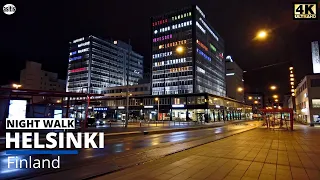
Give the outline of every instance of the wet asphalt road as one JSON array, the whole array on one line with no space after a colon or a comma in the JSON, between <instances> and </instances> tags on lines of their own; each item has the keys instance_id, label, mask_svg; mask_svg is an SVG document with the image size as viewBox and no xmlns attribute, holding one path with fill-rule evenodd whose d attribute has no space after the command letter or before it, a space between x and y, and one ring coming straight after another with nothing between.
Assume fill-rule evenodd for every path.
<instances>
[{"instance_id":1,"label":"wet asphalt road","mask_svg":"<svg viewBox=\"0 0 320 180\"><path fill-rule=\"evenodd\" d=\"M248 123L242 123L235 125L231 125L220 127L205 129L190 131L172 132L174 133L148 135L129 137L123 137L119 138L115 137L112 138L108 137L105 138L105 144L104 149L80 149L78 155L60 155L60 167L65 168L72 168L72 166L80 166L100 160L98 159L104 157L102 158L110 157L116 155L121 155L120 153L126 152L143 148L157 146L161 145L165 143L173 143L186 141L191 140L194 138L199 138L216 134L218 134L233 130L236 130L247 127L246 125L254 122ZM44 172L40 169L16 169L12 164L10 169L8 166L8 156L4 151L0 151L0 179L10 179L18 177L23 177L31 174ZM32 155L32 159L50 159L57 158L57 155ZM28 159L30 155L17 155L16 158L19 159Z\"/></svg>"}]
</instances>

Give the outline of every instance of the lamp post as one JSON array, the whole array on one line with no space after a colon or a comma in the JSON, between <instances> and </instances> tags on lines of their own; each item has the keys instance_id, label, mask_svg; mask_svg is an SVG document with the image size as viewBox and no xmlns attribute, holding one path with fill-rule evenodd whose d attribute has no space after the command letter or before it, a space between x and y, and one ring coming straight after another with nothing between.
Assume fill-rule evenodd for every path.
<instances>
[{"instance_id":1,"label":"lamp post","mask_svg":"<svg viewBox=\"0 0 320 180\"><path fill-rule=\"evenodd\" d=\"M157 97L156 96L155 101L157 101L158 106L157 113L157 122L159 119L159 98Z\"/></svg>"}]
</instances>

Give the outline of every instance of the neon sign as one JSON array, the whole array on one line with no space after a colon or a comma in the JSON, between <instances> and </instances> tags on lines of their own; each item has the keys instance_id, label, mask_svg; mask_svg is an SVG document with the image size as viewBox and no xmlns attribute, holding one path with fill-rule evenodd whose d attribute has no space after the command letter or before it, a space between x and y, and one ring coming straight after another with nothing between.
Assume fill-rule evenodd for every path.
<instances>
[{"instance_id":1,"label":"neon sign","mask_svg":"<svg viewBox=\"0 0 320 180\"><path fill-rule=\"evenodd\" d=\"M72 42L75 43L85 40L84 39L84 37L77 39Z\"/></svg>"},{"instance_id":2,"label":"neon sign","mask_svg":"<svg viewBox=\"0 0 320 180\"><path fill-rule=\"evenodd\" d=\"M153 55L153 59L162 58L162 57L171 56L172 55L172 51L168 52L167 52L156 54Z\"/></svg>"},{"instance_id":3,"label":"neon sign","mask_svg":"<svg viewBox=\"0 0 320 180\"><path fill-rule=\"evenodd\" d=\"M198 40L196 40L197 44L205 50L208 51L208 48L202 43Z\"/></svg>"},{"instance_id":4,"label":"neon sign","mask_svg":"<svg viewBox=\"0 0 320 180\"><path fill-rule=\"evenodd\" d=\"M189 13L185 13L180 15L174 16L172 17L172 21L178 20L186 17L190 17L192 15L190 11Z\"/></svg>"},{"instance_id":5,"label":"neon sign","mask_svg":"<svg viewBox=\"0 0 320 180\"><path fill-rule=\"evenodd\" d=\"M215 45L214 47L211 43L210 46L210 48L214 51L216 52L217 51L215 47Z\"/></svg>"},{"instance_id":6,"label":"neon sign","mask_svg":"<svg viewBox=\"0 0 320 180\"><path fill-rule=\"evenodd\" d=\"M165 45L160 45L159 48L160 49L171 47L178 45L186 44L187 42L187 40L183 40L175 42L164 44Z\"/></svg>"},{"instance_id":7,"label":"neon sign","mask_svg":"<svg viewBox=\"0 0 320 180\"><path fill-rule=\"evenodd\" d=\"M84 71L88 68L85 67L83 67L81 68L69 70L69 73L74 73Z\"/></svg>"},{"instance_id":8,"label":"neon sign","mask_svg":"<svg viewBox=\"0 0 320 180\"><path fill-rule=\"evenodd\" d=\"M205 18L205 15L202 11L197 5L196 8L201 15Z\"/></svg>"},{"instance_id":9,"label":"neon sign","mask_svg":"<svg viewBox=\"0 0 320 180\"><path fill-rule=\"evenodd\" d=\"M170 26L172 27L168 26L164 28L160 28L159 32L166 32L172 29L173 31L173 29L177 29L188 26L192 25L192 21L191 20L189 21L184 22L177 24ZM154 34L157 34L158 32L156 29L154 32Z\"/></svg>"},{"instance_id":10,"label":"neon sign","mask_svg":"<svg viewBox=\"0 0 320 180\"><path fill-rule=\"evenodd\" d=\"M171 39L172 38L172 34L168 35L156 38L153 38L153 42L156 42L164 40Z\"/></svg>"},{"instance_id":11,"label":"neon sign","mask_svg":"<svg viewBox=\"0 0 320 180\"><path fill-rule=\"evenodd\" d=\"M196 26L205 34L206 34L206 30L197 22L199 21L196 21Z\"/></svg>"},{"instance_id":12,"label":"neon sign","mask_svg":"<svg viewBox=\"0 0 320 180\"><path fill-rule=\"evenodd\" d=\"M215 33L213 33L213 32L209 27L203 20L201 17L200 19L199 19L202 23L209 31L214 38L218 41L219 41L219 39Z\"/></svg>"},{"instance_id":13,"label":"neon sign","mask_svg":"<svg viewBox=\"0 0 320 180\"><path fill-rule=\"evenodd\" d=\"M76 51L72 51L74 52L70 52L70 56L76 54L78 52Z\"/></svg>"},{"instance_id":14,"label":"neon sign","mask_svg":"<svg viewBox=\"0 0 320 180\"><path fill-rule=\"evenodd\" d=\"M209 61L211 61L211 58L208 56L203 52L197 48L197 52L201 55L206 59Z\"/></svg>"},{"instance_id":15,"label":"neon sign","mask_svg":"<svg viewBox=\"0 0 320 180\"><path fill-rule=\"evenodd\" d=\"M71 58L70 57L69 62L76 60L78 60L82 58L82 56L79 56Z\"/></svg>"},{"instance_id":16,"label":"neon sign","mask_svg":"<svg viewBox=\"0 0 320 180\"><path fill-rule=\"evenodd\" d=\"M155 26L163 24L168 22L168 19L164 19L164 20L157 21L152 23L153 26Z\"/></svg>"},{"instance_id":17,"label":"neon sign","mask_svg":"<svg viewBox=\"0 0 320 180\"><path fill-rule=\"evenodd\" d=\"M89 41L84 43L78 44L78 47L87 46L85 45L90 45L90 42Z\"/></svg>"},{"instance_id":18,"label":"neon sign","mask_svg":"<svg viewBox=\"0 0 320 180\"><path fill-rule=\"evenodd\" d=\"M78 50L78 53L81 53L89 51L89 48L85 48L85 49Z\"/></svg>"},{"instance_id":19,"label":"neon sign","mask_svg":"<svg viewBox=\"0 0 320 180\"><path fill-rule=\"evenodd\" d=\"M189 67L181 67L177 68L172 68L170 69L170 73L179 72L185 71L189 71Z\"/></svg>"},{"instance_id":20,"label":"neon sign","mask_svg":"<svg viewBox=\"0 0 320 180\"><path fill-rule=\"evenodd\" d=\"M154 65L155 67L160 66L164 66L165 64L168 65L182 63L186 62L186 58L177 58L179 59L167 60L168 61L155 62Z\"/></svg>"}]
</instances>

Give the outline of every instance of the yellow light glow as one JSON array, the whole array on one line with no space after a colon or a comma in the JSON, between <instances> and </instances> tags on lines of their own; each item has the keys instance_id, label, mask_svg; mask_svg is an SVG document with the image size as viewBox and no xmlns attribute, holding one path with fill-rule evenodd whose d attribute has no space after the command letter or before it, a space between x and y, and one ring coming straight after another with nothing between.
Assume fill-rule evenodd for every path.
<instances>
[{"instance_id":1,"label":"yellow light glow","mask_svg":"<svg viewBox=\"0 0 320 180\"><path fill-rule=\"evenodd\" d=\"M12 84L12 87L17 89L23 86L20 84Z\"/></svg>"},{"instance_id":2,"label":"yellow light glow","mask_svg":"<svg viewBox=\"0 0 320 180\"><path fill-rule=\"evenodd\" d=\"M290 81L294 81L294 78L290 78Z\"/></svg>"},{"instance_id":3,"label":"yellow light glow","mask_svg":"<svg viewBox=\"0 0 320 180\"><path fill-rule=\"evenodd\" d=\"M258 101L254 101L255 104L258 104Z\"/></svg>"},{"instance_id":4,"label":"yellow light glow","mask_svg":"<svg viewBox=\"0 0 320 180\"><path fill-rule=\"evenodd\" d=\"M294 92L294 89L291 89L291 92Z\"/></svg>"},{"instance_id":5,"label":"yellow light glow","mask_svg":"<svg viewBox=\"0 0 320 180\"><path fill-rule=\"evenodd\" d=\"M248 99L251 100L254 98L251 96L249 96Z\"/></svg>"},{"instance_id":6,"label":"yellow light glow","mask_svg":"<svg viewBox=\"0 0 320 180\"><path fill-rule=\"evenodd\" d=\"M295 93L292 93L292 96L295 96Z\"/></svg>"},{"instance_id":7,"label":"yellow light glow","mask_svg":"<svg viewBox=\"0 0 320 180\"><path fill-rule=\"evenodd\" d=\"M179 46L176 48L176 52L180 54L184 52L184 48L181 46Z\"/></svg>"},{"instance_id":8,"label":"yellow light glow","mask_svg":"<svg viewBox=\"0 0 320 180\"><path fill-rule=\"evenodd\" d=\"M214 98L214 101L219 100L216 98Z\"/></svg>"},{"instance_id":9,"label":"yellow light glow","mask_svg":"<svg viewBox=\"0 0 320 180\"><path fill-rule=\"evenodd\" d=\"M290 74L290 77L294 77L294 74Z\"/></svg>"},{"instance_id":10,"label":"yellow light glow","mask_svg":"<svg viewBox=\"0 0 320 180\"><path fill-rule=\"evenodd\" d=\"M290 71L291 74L293 74L293 71Z\"/></svg>"},{"instance_id":11,"label":"yellow light glow","mask_svg":"<svg viewBox=\"0 0 320 180\"><path fill-rule=\"evenodd\" d=\"M293 70L293 67L290 67L289 70Z\"/></svg>"},{"instance_id":12,"label":"yellow light glow","mask_svg":"<svg viewBox=\"0 0 320 180\"><path fill-rule=\"evenodd\" d=\"M243 90L243 88L242 87L238 87L237 90L238 92L242 92Z\"/></svg>"},{"instance_id":13,"label":"yellow light glow","mask_svg":"<svg viewBox=\"0 0 320 180\"><path fill-rule=\"evenodd\" d=\"M61 103L61 100L57 100L57 103Z\"/></svg>"},{"instance_id":14,"label":"yellow light glow","mask_svg":"<svg viewBox=\"0 0 320 180\"><path fill-rule=\"evenodd\" d=\"M294 82L292 82L289 84L294 85Z\"/></svg>"},{"instance_id":15,"label":"yellow light glow","mask_svg":"<svg viewBox=\"0 0 320 180\"><path fill-rule=\"evenodd\" d=\"M257 33L257 38L261 39L265 39L267 36L267 32L264 30L262 30Z\"/></svg>"},{"instance_id":16,"label":"yellow light glow","mask_svg":"<svg viewBox=\"0 0 320 180\"><path fill-rule=\"evenodd\" d=\"M273 95L273 98L276 99L278 98L278 95Z\"/></svg>"},{"instance_id":17,"label":"yellow light glow","mask_svg":"<svg viewBox=\"0 0 320 180\"><path fill-rule=\"evenodd\" d=\"M270 87L271 90L276 90L277 88L277 87L273 85L271 86Z\"/></svg>"},{"instance_id":18,"label":"yellow light glow","mask_svg":"<svg viewBox=\"0 0 320 180\"><path fill-rule=\"evenodd\" d=\"M155 101L158 101L160 99L157 97L156 96Z\"/></svg>"},{"instance_id":19,"label":"yellow light glow","mask_svg":"<svg viewBox=\"0 0 320 180\"><path fill-rule=\"evenodd\" d=\"M292 89L294 89L294 86L291 86Z\"/></svg>"},{"instance_id":20,"label":"yellow light glow","mask_svg":"<svg viewBox=\"0 0 320 180\"><path fill-rule=\"evenodd\" d=\"M280 100L276 99L275 98L275 102L278 102Z\"/></svg>"}]
</instances>

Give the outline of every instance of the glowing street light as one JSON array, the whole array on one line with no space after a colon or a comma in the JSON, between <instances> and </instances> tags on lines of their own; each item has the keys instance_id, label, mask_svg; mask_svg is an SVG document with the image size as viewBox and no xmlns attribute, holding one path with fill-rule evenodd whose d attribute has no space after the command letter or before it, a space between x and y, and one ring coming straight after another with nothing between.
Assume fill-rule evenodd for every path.
<instances>
[{"instance_id":1,"label":"glowing street light","mask_svg":"<svg viewBox=\"0 0 320 180\"><path fill-rule=\"evenodd\" d=\"M275 102L278 102L280 100L276 99L275 98Z\"/></svg>"},{"instance_id":2,"label":"glowing street light","mask_svg":"<svg viewBox=\"0 0 320 180\"><path fill-rule=\"evenodd\" d=\"M258 101L254 101L254 104L258 104Z\"/></svg>"},{"instance_id":3,"label":"glowing street light","mask_svg":"<svg viewBox=\"0 0 320 180\"><path fill-rule=\"evenodd\" d=\"M268 35L266 31L264 30L262 30L257 33L257 38L260 39L265 39Z\"/></svg>"},{"instance_id":4,"label":"glowing street light","mask_svg":"<svg viewBox=\"0 0 320 180\"><path fill-rule=\"evenodd\" d=\"M273 95L273 98L276 99L278 98L278 95Z\"/></svg>"},{"instance_id":5,"label":"glowing street light","mask_svg":"<svg viewBox=\"0 0 320 180\"><path fill-rule=\"evenodd\" d=\"M273 85L271 86L270 87L271 90L276 90L278 88L274 85Z\"/></svg>"},{"instance_id":6,"label":"glowing street light","mask_svg":"<svg viewBox=\"0 0 320 180\"><path fill-rule=\"evenodd\" d=\"M184 47L183 46L179 46L176 48L176 52L179 54L182 54L184 51Z\"/></svg>"},{"instance_id":7,"label":"glowing street light","mask_svg":"<svg viewBox=\"0 0 320 180\"><path fill-rule=\"evenodd\" d=\"M157 101L158 105L157 116L157 122L159 119L159 101L160 101L158 97L157 98L156 96L155 101Z\"/></svg>"},{"instance_id":8,"label":"glowing street light","mask_svg":"<svg viewBox=\"0 0 320 180\"><path fill-rule=\"evenodd\" d=\"M251 96L249 96L248 99L251 100L254 98Z\"/></svg>"},{"instance_id":9,"label":"glowing street light","mask_svg":"<svg viewBox=\"0 0 320 180\"><path fill-rule=\"evenodd\" d=\"M238 87L237 90L238 92L242 92L243 90L243 88L242 87Z\"/></svg>"},{"instance_id":10,"label":"glowing street light","mask_svg":"<svg viewBox=\"0 0 320 180\"><path fill-rule=\"evenodd\" d=\"M12 84L12 87L17 89L23 86L20 84Z\"/></svg>"}]
</instances>

